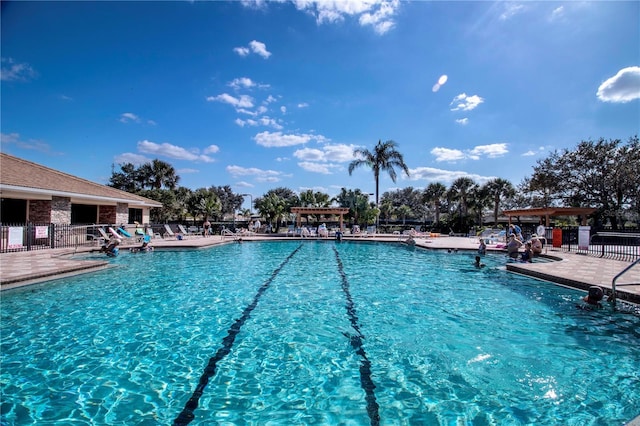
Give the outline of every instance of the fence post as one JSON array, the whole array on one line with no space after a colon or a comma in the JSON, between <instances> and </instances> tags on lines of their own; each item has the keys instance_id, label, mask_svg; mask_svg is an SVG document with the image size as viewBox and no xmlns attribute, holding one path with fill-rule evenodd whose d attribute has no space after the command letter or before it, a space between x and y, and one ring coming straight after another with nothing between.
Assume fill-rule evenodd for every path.
<instances>
[{"instance_id":1,"label":"fence post","mask_svg":"<svg viewBox=\"0 0 640 426\"><path fill-rule=\"evenodd\" d=\"M49 226L49 232L50 246L52 249L55 248L55 225L52 223L50 223Z\"/></svg>"},{"instance_id":2,"label":"fence post","mask_svg":"<svg viewBox=\"0 0 640 426\"><path fill-rule=\"evenodd\" d=\"M32 234L33 226L31 222L28 222L25 227L26 231L26 239L27 251L30 251L32 246Z\"/></svg>"}]
</instances>

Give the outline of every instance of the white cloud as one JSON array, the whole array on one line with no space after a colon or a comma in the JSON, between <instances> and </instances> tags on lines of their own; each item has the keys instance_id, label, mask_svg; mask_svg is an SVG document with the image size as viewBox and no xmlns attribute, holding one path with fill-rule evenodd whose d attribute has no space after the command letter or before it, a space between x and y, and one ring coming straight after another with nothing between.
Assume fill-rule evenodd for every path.
<instances>
[{"instance_id":1,"label":"white cloud","mask_svg":"<svg viewBox=\"0 0 640 426\"><path fill-rule=\"evenodd\" d=\"M242 95L238 97L235 97L224 92L223 94L215 96L210 96L206 98L207 101L212 102L220 102L225 103L231 105L236 108L251 108L254 106L253 102L253 98L247 95Z\"/></svg>"},{"instance_id":2,"label":"white cloud","mask_svg":"<svg viewBox=\"0 0 640 426\"><path fill-rule=\"evenodd\" d=\"M197 149L190 151L178 146L167 143L158 144L147 140L137 142L137 146L138 150L143 153L157 155L180 160L196 161L200 161L209 163L215 161L207 155L199 154Z\"/></svg>"},{"instance_id":3,"label":"white cloud","mask_svg":"<svg viewBox=\"0 0 640 426\"><path fill-rule=\"evenodd\" d=\"M478 159L482 156L486 156L490 158L495 158L500 157L508 153L507 144L505 143L497 143L493 144L476 146L469 152L473 159ZM477 156L479 158L473 158Z\"/></svg>"},{"instance_id":4,"label":"white cloud","mask_svg":"<svg viewBox=\"0 0 640 426\"><path fill-rule=\"evenodd\" d=\"M440 162L445 161L455 161L464 159L466 157L463 151L455 149L451 149L440 147L436 147L431 150L431 154L436 155L436 161Z\"/></svg>"},{"instance_id":5,"label":"white cloud","mask_svg":"<svg viewBox=\"0 0 640 426\"><path fill-rule=\"evenodd\" d=\"M342 163L351 161L355 158L353 152L356 147L354 145L334 144L326 144L319 148L303 148L295 151L293 155L302 162L297 163L300 167L307 171L325 174L331 174L331 170L340 168L343 166L334 163Z\"/></svg>"},{"instance_id":6,"label":"white cloud","mask_svg":"<svg viewBox=\"0 0 640 426\"><path fill-rule=\"evenodd\" d=\"M131 122L140 122L140 118L136 115L132 113L122 113L120 117L119 121L124 123Z\"/></svg>"},{"instance_id":7,"label":"white cloud","mask_svg":"<svg viewBox=\"0 0 640 426\"><path fill-rule=\"evenodd\" d=\"M463 118L461 119L456 119L455 122L461 125L466 126L468 123L468 118Z\"/></svg>"},{"instance_id":8,"label":"white cloud","mask_svg":"<svg viewBox=\"0 0 640 426\"><path fill-rule=\"evenodd\" d=\"M437 162L444 162L442 161L453 162L466 159L477 160L483 157L496 158L504 155L508 153L507 144L505 143L495 143L497 144L481 145L477 146L469 150L462 151L462 150L439 147L433 148L430 153L434 155Z\"/></svg>"},{"instance_id":9,"label":"white cloud","mask_svg":"<svg viewBox=\"0 0 640 426\"><path fill-rule=\"evenodd\" d=\"M551 21L553 21L561 19L564 15L564 6L560 6L556 8L552 11L552 12L549 19Z\"/></svg>"},{"instance_id":10,"label":"white cloud","mask_svg":"<svg viewBox=\"0 0 640 426\"><path fill-rule=\"evenodd\" d=\"M271 127L277 130L282 130L283 126L279 124L276 120L266 116L255 119L251 119L243 120L238 118L234 122L241 127L250 126L250 127L261 126Z\"/></svg>"},{"instance_id":11,"label":"white cloud","mask_svg":"<svg viewBox=\"0 0 640 426\"><path fill-rule=\"evenodd\" d=\"M257 134L254 138L257 144L267 147L283 147L299 145L307 143L311 141L322 142L328 141L327 139L321 135L301 134L284 134L281 132L270 132L266 131Z\"/></svg>"},{"instance_id":12,"label":"white cloud","mask_svg":"<svg viewBox=\"0 0 640 426\"><path fill-rule=\"evenodd\" d=\"M243 57L249 55L250 51L248 48L244 47L237 47L233 49L234 52Z\"/></svg>"},{"instance_id":13,"label":"white cloud","mask_svg":"<svg viewBox=\"0 0 640 426\"><path fill-rule=\"evenodd\" d=\"M213 144L203 150L204 153L207 154L214 154L218 152L219 152L219 148L217 145L213 145Z\"/></svg>"},{"instance_id":14,"label":"white cloud","mask_svg":"<svg viewBox=\"0 0 640 426\"><path fill-rule=\"evenodd\" d=\"M244 77L240 77L242 78L236 78L229 83L228 85L233 88L235 89L244 88L250 88L256 86L256 82L255 84L250 78Z\"/></svg>"},{"instance_id":15,"label":"white cloud","mask_svg":"<svg viewBox=\"0 0 640 426\"><path fill-rule=\"evenodd\" d=\"M479 105L485 100L477 95L469 96L463 93L455 97L449 106L452 106L451 111L456 111L460 110L465 111L470 111L474 109Z\"/></svg>"},{"instance_id":16,"label":"white cloud","mask_svg":"<svg viewBox=\"0 0 640 426\"><path fill-rule=\"evenodd\" d=\"M270 57L271 56L271 52L270 52L266 49L266 45L264 43L254 40L249 43L250 48L253 52L266 59Z\"/></svg>"},{"instance_id":17,"label":"white cloud","mask_svg":"<svg viewBox=\"0 0 640 426\"><path fill-rule=\"evenodd\" d=\"M248 56L251 52L256 54L266 59L267 59L271 56L271 52L268 51L265 44L256 40L252 40L247 47L237 47L233 49L234 52L243 57Z\"/></svg>"},{"instance_id":18,"label":"white cloud","mask_svg":"<svg viewBox=\"0 0 640 426\"><path fill-rule=\"evenodd\" d=\"M500 16L500 20L507 20L520 13L525 11L525 6L523 5L510 2L504 2L504 11Z\"/></svg>"},{"instance_id":19,"label":"white cloud","mask_svg":"<svg viewBox=\"0 0 640 426\"><path fill-rule=\"evenodd\" d=\"M375 32L381 35L386 33L395 26L394 17L400 5L400 0L291 0L297 9L310 14L315 17L317 24L342 22L346 17L357 18L360 26L371 26Z\"/></svg>"},{"instance_id":20,"label":"white cloud","mask_svg":"<svg viewBox=\"0 0 640 426\"><path fill-rule=\"evenodd\" d=\"M227 166L226 170L232 177L236 178L242 176L253 176L257 181L262 182L279 182L282 178L288 176L284 174L284 173L272 170L265 170L257 168L247 168L235 165Z\"/></svg>"},{"instance_id":21,"label":"white cloud","mask_svg":"<svg viewBox=\"0 0 640 426\"><path fill-rule=\"evenodd\" d=\"M331 174L330 169L331 165L327 163L307 162L299 162L298 165L304 170L310 172L324 174Z\"/></svg>"},{"instance_id":22,"label":"white cloud","mask_svg":"<svg viewBox=\"0 0 640 426\"><path fill-rule=\"evenodd\" d=\"M598 99L604 102L621 103L626 103L636 99L640 99L640 67L636 66L621 69L615 76L608 79L599 86L597 93Z\"/></svg>"},{"instance_id":23,"label":"white cloud","mask_svg":"<svg viewBox=\"0 0 640 426\"><path fill-rule=\"evenodd\" d=\"M0 133L0 144L5 145L14 145L22 149L33 150L43 152L50 152L50 145L42 141L34 139L24 140L21 139L19 133Z\"/></svg>"},{"instance_id":24,"label":"white cloud","mask_svg":"<svg viewBox=\"0 0 640 426\"><path fill-rule=\"evenodd\" d=\"M432 90L434 93L438 91L447 81L448 80L448 76L446 75L442 75L434 85L432 88Z\"/></svg>"},{"instance_id":25,"label":"white cloud","mask_svg":"<svg viewBox=\"0 0 640 426\"><path fill-rule=\"evenodd\" d=\"M0 69L0 77L1 81L20 81L25 82L37 77L37 74L31 66L25 63L17 63L11 58L1 58L0 61L2 65Z\"/></svg>"},{"instance_id":26,"label":"white cloud","mask_svg":"<svg viewBox=\"0 0 640 426\"><path fill-rule=\"evenodd\" d=\"M533 156L537 154L535 151L531 150L528 151L522 154L522 156Z\"/></svg>"},{"instance_id":27,"label":"white cloud","mask_svg":"<svg viewBox=\"0 0 640 426\"><path fill-rule=\"evenodd\" d=\"M450 183L461 177L468 177L481 184L483 184L490 180L496 178L493 176L483 176L475 174L471 174L463 171L452 171L428 167L419 167L410 169L410 177L402 177L412 181L420 181Z\"/></svg>"},{"instance_id":28,"label":"white cloud","mask_svg":"<svg viewBox=\"0 0 640 426\"><path fill-rule=\"evenodd\" d=\"M280 110L282 114L286 114L287 110L286 106L282 106L281 105Z\"/></svg>"},{"instance_id":29,"label":"white cloud","mask_svg":"<svg viewBox=\"0 0 640 426\"><path fill-rule=\"evenodd\" d=\"M296 106L299 108L305 108L309 107L309 104L307 103L300 103Z\"/></svg>"},{"instance_id":30,"label":"white cloud","mask_svg":"<svg viewBox=\"0 0 640 426\"><path fill-rule=\"evenodd\" d=\"M138 166L152 161L152 159L143 155L139 154L131 153L124 153L114 157L114 163L121 164L130 163Z\"/></svg>"}]
</instances>

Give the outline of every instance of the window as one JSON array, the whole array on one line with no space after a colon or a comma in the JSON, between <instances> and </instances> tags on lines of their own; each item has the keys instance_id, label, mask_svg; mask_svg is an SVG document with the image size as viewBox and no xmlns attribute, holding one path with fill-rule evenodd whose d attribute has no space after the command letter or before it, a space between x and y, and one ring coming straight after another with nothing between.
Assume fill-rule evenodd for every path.
<instances>
[{"instance_id":1,"label":"window","mask_svg":"<svg viewBox=\"0 0 640 426\"><path fill-rule=\"evenodd\" d=\"M142 223L142 209L133 208L129 208L129 214L128 223L133 223L135 222Z\"/></svg>"}]
</instances>

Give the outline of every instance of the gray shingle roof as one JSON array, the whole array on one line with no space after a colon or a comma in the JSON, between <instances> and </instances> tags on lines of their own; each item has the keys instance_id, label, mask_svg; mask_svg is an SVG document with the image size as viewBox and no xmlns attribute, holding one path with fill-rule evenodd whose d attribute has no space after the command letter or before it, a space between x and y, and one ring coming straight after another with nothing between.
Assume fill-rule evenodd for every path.
<instances>
[{"instance_id":1,"label":"gray shingle roof","mask_svg":"<svg viewBox=\"0 0 640 426\"><path fill-rule=\"evenodd\" d=\"M103 185L68 174L19 158L0 152L0 188L5 189L9 187L21 189L29 189L31 193L40 190L44 192L62 192L84 196L112 199L119 202L127 202L131 204L152 207L159 207L163 205L156 201Z\"/></svg>"}]
</instances>

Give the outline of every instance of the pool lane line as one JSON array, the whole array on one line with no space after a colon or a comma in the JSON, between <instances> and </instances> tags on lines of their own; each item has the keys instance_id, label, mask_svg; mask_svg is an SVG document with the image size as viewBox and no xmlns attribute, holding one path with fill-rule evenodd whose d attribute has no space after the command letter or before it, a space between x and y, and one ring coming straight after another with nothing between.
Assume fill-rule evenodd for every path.
<instances>
[{"instance_id":1,"label":"pool lane line","mask_svg":"<svg viewBox=\"0 0 640 426\"><path fill-rule=\"evenodd\" d=\"M361 331L358 322L358 317L349 288L349 283L347 278L337 249L333 247L337 262L339 273L341 277L341 284L346 300L346 309L352 328L356 331L356 335L349 335L345 334L350 340L351 345L357 354L362 357L360 368L361 386L365 393L365 399L367 403L367 412L372 426L378 426L380 423L379 408L374 391L376 387L371 378L371 363L368 358L363 345L364 336Z\"/></svg>"},{"instance_id":2,"label":"pool lane line","mask_svg":"<svg viewBox=\"0 0 640 426\"><path fill-rule=\"evenodd\" d=\"M282 269L301 248L301 243L279 266L258 290L252 302L244 310L240 318L235 321L229 329L227 335L222 341L223 345L209 361L200 378L198 385L182 411L173 422L173 426L181 426L189 424L194 418L194 412L197 408L201 397L210 379L215 375L216 371L217 363L229 354L234 343L235 339L244 323L249 319L251 313L257 305L259 300L268 287Z\"/></svg>"}]
</instances>

